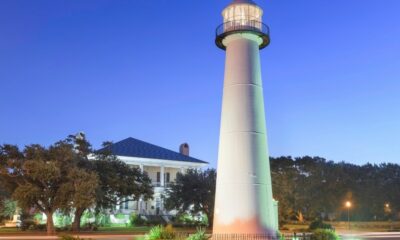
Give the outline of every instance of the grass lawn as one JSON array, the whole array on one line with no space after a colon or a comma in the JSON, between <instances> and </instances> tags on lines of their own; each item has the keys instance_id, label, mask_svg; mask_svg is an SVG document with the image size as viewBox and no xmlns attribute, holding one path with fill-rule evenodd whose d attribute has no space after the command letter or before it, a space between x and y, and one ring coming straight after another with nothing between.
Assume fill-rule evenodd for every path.
<instances>
[{"instance_id":1,"label":"grass lawn","mask_svg":"<svg viewBox=\"0 0 400 240\"><path fill-rule=\"evenodd\" d=\"M3 227L1 228L0 229L0 234L3 233L12 233L21 232L21 230L17 228L12 227L8 227L8 228Z\"/></svg>"},{"instance_id":2,"label":"grass lawn","mask_svg":"<svg viewBox=\"0 0 400 240\"><path fill-rule=\"evenodd\" d=\"M112 234L117 233L136 234L140 234L141 235L147 233L151 227L129 227L115 226L111 226L109 227L101 227L97 230L99 231L87 232L83 231L80 233L94 233L92 234L101 233L108 233ZM21 231L20 229L16 228L7 228L3 227L5 228L0 228L0 235L13 234L44 234L46 233L45 229L44 231L34 230ZM69 231L64 233L69 234ZM60 234L65 232L57 232L60 233Z\"/></svg>"},{"instance_id":3,"label":"grass lawn","mask_svg":"<svg viewBox=\"0 0 400 240\"><path fill-rule=\"evenodd\" d=\"M96 231L91 231L89 232L85 231L81 231L81 233L86 233L90 234L102 233L119 234L117 233L130 234L134 234L143 235L149 231L152 227L146 226L131 227L127 227L124 225L112 225L114 226L101 227ZM24 234L28 234L32 233L37 234L45 233L47 231L33 230L22 231L18 228L5 228L0 227L0 235L17 233ZM194 228L176 228L176 231L181 232L179 231L186 232L193 232L197 230ZM64 233L69 234L69 232L58 232L59 234Z\"/></svg>"}]
</instances>

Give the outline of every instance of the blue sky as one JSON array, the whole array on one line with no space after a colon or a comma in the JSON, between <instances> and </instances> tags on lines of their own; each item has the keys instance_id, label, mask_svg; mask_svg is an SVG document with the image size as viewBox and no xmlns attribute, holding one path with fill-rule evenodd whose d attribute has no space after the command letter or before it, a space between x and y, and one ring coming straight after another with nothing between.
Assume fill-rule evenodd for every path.
<instances>
[{"instance_id":1,"label":"blue sky","mask_svg":"<svg viewBox=\"0 0 400 240\"><path fill-rule=\"evenodd\" d=\"M75 132L84 131L96 148L105 140L118 141L130 136L175 150L182 141L191 145L191 155L210 162L215 166L217 158L219 127L224 65L224 53L214 45L214 29L222 21L220 13L229 0L109 0L35 1L1 0L0 8L0 142L22 145L33 143L49 144ZM400 13L400 0L338 0L332 1L310 0L257 0L265 13L264 20L271 28L272 44L261 53L270 151L271 156L290 155L295 156L316 155L337 161L345 161L358 164L388 162L400 162Z\"/></svg>"}]
</instances>

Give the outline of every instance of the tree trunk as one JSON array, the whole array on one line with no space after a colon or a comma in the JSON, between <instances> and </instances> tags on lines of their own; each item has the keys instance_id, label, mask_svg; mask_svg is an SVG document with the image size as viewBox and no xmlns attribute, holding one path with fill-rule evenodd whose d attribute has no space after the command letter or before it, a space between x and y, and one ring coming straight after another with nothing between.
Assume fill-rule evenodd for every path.
<instances>
[{"instance_id":1,"label":"tree trunk","mask_svg":"<svg viewBox=\"0 0 400 240\"><path fill-rule=\"evenodd\" d=\"M46 212L47 220L47 235L51 235L55 234L54 224L53 219L53 212Z\"/></svg>"},{"instance_id":2,"label":"tree trunk","mask_svg":"<svg viewBox=\"0 0 400 240\"><path fill-rule=\"evenodd\" d=\"M77 208L79 209L76 209L74 217L74 220L72 224L72 231L74 232L78 232L80 231L81 217L82 215L85 210L86 209L81 208Z\"/></svg>"},{"instance_id":3,"label":"tree trunk","mask_svg":"<svg viewBox=\"0 0 400 240\"><path fill-rule=\"evenodd\" d=\"M209 226L208 226L211 230L213 227L213 216L214 218L213 213L208 212L206 213L208 220L208 222Z\"/></svg>"}]
</instances>

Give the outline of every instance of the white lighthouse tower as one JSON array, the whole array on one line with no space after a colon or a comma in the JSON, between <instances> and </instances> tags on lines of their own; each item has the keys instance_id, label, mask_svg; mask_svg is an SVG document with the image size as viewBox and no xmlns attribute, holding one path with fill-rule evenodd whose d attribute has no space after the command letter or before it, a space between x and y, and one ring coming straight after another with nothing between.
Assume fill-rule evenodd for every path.
<instances>
[{"instance_id":1,"label":"white lighthouse tower","mask_svg":"<svg viewBox=\"0 0 400 240\"><path fill-rule=\"evenodd\" d=\"M265 119L263 91L260 64L259 50L267 46L270 41L268 27L262 23L263 10L251 0L235 0L222 11L224 23L217 28L216 37L216 43L218 47L226 51L225 75L224 84L218 162L217 185L213 230L213 234L268 234L273 235L277 229L276 209L274 209L267 142L267 133Z\"/></svg>"}]
</instances>

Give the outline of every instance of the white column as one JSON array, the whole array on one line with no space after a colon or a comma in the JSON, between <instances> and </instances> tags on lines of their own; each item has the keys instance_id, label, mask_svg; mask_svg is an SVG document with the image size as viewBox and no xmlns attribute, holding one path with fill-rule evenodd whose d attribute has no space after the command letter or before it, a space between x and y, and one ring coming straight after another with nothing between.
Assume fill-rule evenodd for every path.
<instances>
[{"instance_id":1,"label":"white column","mask_svg":"<svg viewBox=\"0 0 400 240\"><path fill-rule=\"evenodd\" d=\"M138 213L141 214L142 212L142 204L143 200L142 196L141 196L138 201L139 201L138 204ZM142 174L144 171L144 165L142 164L140 164L140 170Z\"/></svg>"},{"instance_id":2,"label":"white column","mask_svg":"<svg viewBox=\"0 0 400 240\"><path fill-rule=\"evenodd\" d=\"M161 166L160 179L161 183L161 187L164 187L165 183L165 175L164 177L165 173L165 167L163 166Z\"/></svg>"},{"instance_id":3,"label":"white column","mask_svg":"<svg viewBox=\"0 0 400 240\"><path fill-rule=\"evenodd\" d=\"M185 171L183 167L180 168L180 173L183 174L185 173Z\"/></svg>"}]
</instances>

